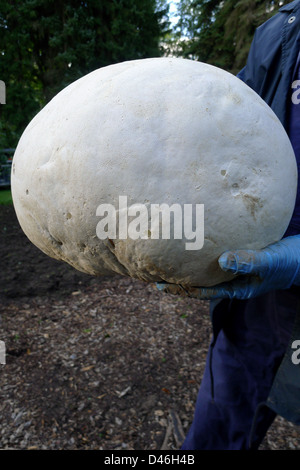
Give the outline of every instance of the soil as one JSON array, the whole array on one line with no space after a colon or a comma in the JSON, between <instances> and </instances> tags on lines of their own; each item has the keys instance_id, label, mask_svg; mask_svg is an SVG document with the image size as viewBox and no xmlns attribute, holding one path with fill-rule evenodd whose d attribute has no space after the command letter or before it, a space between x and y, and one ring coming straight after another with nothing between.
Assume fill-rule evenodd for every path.
<instances>
[{"instance_id":1,"label":"soil","mask_svg":"<svg viewBox=\"0 0 300 470\"><path fill-rule=\"evenodd\" d=\"M49 258L36 248L21 231L12 206L0 206L0 257L1 261L0 284L0 340L5 342L6 364L0 364L0 449L99 450L175 450L179 448L192 419L197 394L204 368L211 332L208 302L162 294L152 285L120 276L95 278L76 271L68 265ZM261 450L300 449L300 428L277 416L261 446Z\"/></svg>"}]
</instances>

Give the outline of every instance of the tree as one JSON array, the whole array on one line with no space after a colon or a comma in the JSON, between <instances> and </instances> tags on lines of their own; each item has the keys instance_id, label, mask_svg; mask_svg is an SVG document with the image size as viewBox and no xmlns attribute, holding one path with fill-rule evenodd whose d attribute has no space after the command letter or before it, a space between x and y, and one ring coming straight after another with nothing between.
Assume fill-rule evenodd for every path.
<instances>
[{"instance_id":1,"label":"tree","mask_svg":"<svg viewBox=\"0 0 300 470\"><path fill-rule=\"evenodd\" d=\"M7 91L7 104L1 107L0 146L15 146L21 133L34 114L60 90L76 79L100 67L122 61L157 56L161 56L160 41L168 27L166 5L160 2L161 8L157 9L156 0L88 0L84 1L74 0L25 0L21 2L13 0L2 0L0 8L0 79L5 82Z\"/></svg>"},{"instance_id":2,"label":"tree","mask_svg":"<svg viewBox=\"0 0 300 470\"><path fill-rule=\"evenodd\" d=\"M279 10L279 6L289 2L282 1L242 0L237 1L231 0L181 0L179 10L181 18L178 24L177 32L186 39L181 41L177 54L215 65L236 74L245 64L253 36L256 28Z\"/></svg>"}]
</instances>

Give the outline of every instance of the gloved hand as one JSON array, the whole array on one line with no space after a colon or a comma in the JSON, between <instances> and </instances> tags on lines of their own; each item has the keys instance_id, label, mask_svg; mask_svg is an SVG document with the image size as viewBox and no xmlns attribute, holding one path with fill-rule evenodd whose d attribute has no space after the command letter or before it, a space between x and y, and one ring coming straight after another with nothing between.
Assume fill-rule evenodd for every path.
<instances>
[{"instance_id":1,"label":"gloved hand","mask_svg":"<svg viewBox=\"0 0 300 470\"><path fill-rule=\"evenodd\" d=\"M288 289L293 284L300 285L300 235L285 238L278 242L270 245L261 250L246 250L228 251L222 254L218 261L221 269L239 276L236 279L210 287L199 287L186 289L182 286L162 282L156 284L157 288L162 291L207 300L226 298L248 299L265 293L271 290L282 289Z\"/></svg>"}]
</instances>

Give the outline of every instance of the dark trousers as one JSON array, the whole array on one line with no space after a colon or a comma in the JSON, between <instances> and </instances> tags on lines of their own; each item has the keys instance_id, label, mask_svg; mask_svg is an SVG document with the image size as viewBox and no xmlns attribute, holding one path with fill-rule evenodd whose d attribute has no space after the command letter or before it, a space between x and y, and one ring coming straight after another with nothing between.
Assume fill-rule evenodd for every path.
<instances>
[{"instance_id":1,"label":"dark trousers","mask_svg":"<svg viewBox=\"0 0 300 470\"><path fill-rule=\"evenodd\" d=\"M244 300L222 300L212 310L213 337L210 346L205 371L199 391L192 425L182 446L183 450L232 450L257 449L277 414L266 404L276 373L287 350L294 325L299 297L299 288L282 291L274 291L254 299Z\"/></svg>"}]
</instances>

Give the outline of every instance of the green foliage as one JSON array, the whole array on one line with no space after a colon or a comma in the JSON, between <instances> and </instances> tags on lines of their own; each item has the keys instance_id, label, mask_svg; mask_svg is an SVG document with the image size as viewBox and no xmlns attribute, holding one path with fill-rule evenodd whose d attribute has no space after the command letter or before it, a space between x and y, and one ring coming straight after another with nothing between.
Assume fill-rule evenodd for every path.
<instances>
[{"instance_id":1,"label":"green foliage","mask_svg":"<svg viewBox=\"0 0 300 470\"><path fill-rule=\"evenodd\" d=\"M19 138L25 127L35 114L60 90L76 79L100 67L127 60L158 56L162 54L159 42L168 29L166 2L160 0L158 9L156 0L88 0L84 1L72 0L25 0L21 2L14 0L1 0L0 7L0 79L6 83L6 104L0 107L0 147L15 147Z\"/></svg>"},{"instance_id":2,"label":"green foliage","mask_svg":"<svg viewBox=\"0 0 300 470\"><path fill-rule=\"evenodd\" d=\"M176 33L179 38L186 37L177 44L176 54L187 58L191 58L218 66L235 74L245 65L251 42L256 28L278 11L278 7L288 2L254 0L241 0L237 1L231 0L181 0L179 7L180 19Z\"/></svg>"},{"instance_id":3,"label":"green foliage","mask_svg":"<svg viewBox=\"0 0 300 470\"><path fill-rule=\"evenodd\" d=\"M10 190L0 189L0 205L8 205L12 204L12 197L11 192Z\"/></svg>"}]
</instances>

